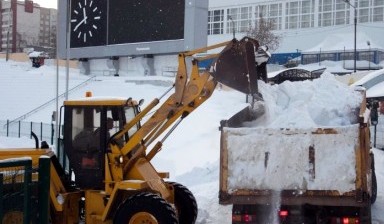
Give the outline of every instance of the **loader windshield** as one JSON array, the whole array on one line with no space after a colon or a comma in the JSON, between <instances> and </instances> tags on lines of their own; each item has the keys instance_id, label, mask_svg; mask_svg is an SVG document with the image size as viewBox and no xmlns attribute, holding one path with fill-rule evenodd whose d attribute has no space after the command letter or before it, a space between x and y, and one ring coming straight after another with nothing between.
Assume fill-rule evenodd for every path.
<instances>
[{"instance_id":1,"label":"loader windshield","mask_svg":"<svg viewBox=\"0 0 384 224\"><path fill-rule=\"evenodd\" d=\"M66 106L65 111L65 136L69 136L64 141L64 149L69 159L72 168L75 174L75 181L80 187L101 188L104 174L104 154L110 151L109 144L112 136L123 129L124 125L135 117L138 112L138 107L134 106L126 106L120 105L104 106L97 105L95 106ZM124 145L131 135L135 133L140 126L139 123L130 128L130 130L118 139L115 139L114 144Z\"/></svg>"}]
</instances>

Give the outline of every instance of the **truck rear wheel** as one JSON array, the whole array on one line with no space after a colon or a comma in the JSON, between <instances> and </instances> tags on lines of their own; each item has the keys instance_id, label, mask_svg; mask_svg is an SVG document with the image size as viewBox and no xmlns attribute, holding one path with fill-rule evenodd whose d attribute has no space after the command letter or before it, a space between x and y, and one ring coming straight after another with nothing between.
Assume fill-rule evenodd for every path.
<instances>
[{"instance_id":1,"label":"truck rear wheel","mask_svg":"<svg viewBox=\"0 0 384 224\"><path fill-rule=\"evenodd\" d=\"M360 223L364 223L371 224L372 221L371 216L371 206L369 203L366 207L362 207L360 210Z\"/></svg>"},{"instance_id":2,"label":"truck rear wheel","mask_svg":"<svg viewBox=\"0 0 384 224\"><path fill-rule=\"evenodd\" d=\"M372 174L371 183L371 204L374 204L376 200L377 196L377 181L375 171L375 162L374 155L371 151L370 155L371 161L371 170Z\"/></svg>"},{"instance_id":3,"label":"truck rear wheel","mask_svg":"<svg viewBox=\"0 0 384 224\"><path fill-rule=\"evenodd\" d=\"M197 216L197 205L196 200L192 193L186 187L181 184L174 182L166 182L169 184L173 186L174 190L175 205L178 218L180 224L191 224L195 223Z\"/></svg>"},{"instance_id":4,"label":"truck rear wheel","mask_svg":"<svg viewBox=\"0 0 384 224\"><path fill-rule=\"evenodd\" d=\"M374 204L376 200L377 196L377 182L376 175L374 170L372 170L372 191L371 200L371 204Z\"/></svg>"},{"instance_id":5,"label":"truck rear wheel","mask_svg":"<svg viewBox=\"0 0 384 224\"><path fill-rule=\"evenodd\" d=\"M120 205L115 216L113 224L141 224L148 223L157 224L161 223L172 224L178 224L174 209L171 206L171 205L158 195L150 193L140 193L130 197Z\"/></svg>"}]
</instances>

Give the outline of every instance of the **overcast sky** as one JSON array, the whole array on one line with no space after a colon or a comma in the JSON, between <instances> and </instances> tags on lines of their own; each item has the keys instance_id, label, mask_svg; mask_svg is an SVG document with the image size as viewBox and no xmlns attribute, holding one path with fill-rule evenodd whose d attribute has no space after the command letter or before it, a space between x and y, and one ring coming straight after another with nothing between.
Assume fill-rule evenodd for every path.
<instances>
[{"instance_id":1,"label":"overcast sky","mask_svg":"<svg viewBox=\"0 0 384 224\"><path fill-rule=\"evenodd\" d=\"M57 10L57 0L33 0L33 2L38 4L42 7L49 8L56 8Z\"/></svg>"}]
</instances>

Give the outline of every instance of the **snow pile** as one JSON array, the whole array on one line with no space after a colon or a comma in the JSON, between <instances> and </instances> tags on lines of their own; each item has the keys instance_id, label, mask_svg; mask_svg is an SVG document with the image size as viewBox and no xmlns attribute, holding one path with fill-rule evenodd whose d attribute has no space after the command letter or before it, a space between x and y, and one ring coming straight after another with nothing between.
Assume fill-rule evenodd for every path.
<instances>
[{"instance_id":1,"label":"snow pile","mask_svg":"<svg viewBox=\"0 0 384 224\"><path fill-rule=\"evenodd\" d=\"M257 189L261 190L268 189L280 190L284 189L297 190L336 190L343 194L354 189L356 176L355 169L355 150L358 146L359 125L357 120L362 99L362 93L346 85L336 81L333 75L325 74L320 78L312 81L294 82L285 82L279 85L270 86L260 82L260 90L264 99L265 113L254 121L244 123L244 128L225 128L224 133L228 154L228 181L227 186L230 192L239 189Z\"/></svg>"},{"instance_id":2,"label":"snow pile","mask_svg":"<svg viewBox=\"0 0 384 224\"><path fill-rule=\"evenodd\" d=\"M35 144L34 140L26 137L16 138L8 138L2 137L0 143L0 149L13 148L31 148L35 146Z\"/></svg>"},{"instance_id":3,"label":"snow pile","mask_svg":"<svg viewBox=\"0 0 384 224\"><path fill-rule=\"evenodd\" d=\"M300 82L292 82L286 81L279 85L275 85L271 86L259 81L259 87L265 102L266 113L254 121L245 123L244 126L251 127L261 127L284 128L294 127L297 128L307 128L323 126L341 126L353 124L357 122L357 116L360 105L362 101L362 96L361 92L357 91L343 83L337 81L334 76L328 73L324 73L321 77L312 81L308 80Z\"/></svg>"}]
</instances>

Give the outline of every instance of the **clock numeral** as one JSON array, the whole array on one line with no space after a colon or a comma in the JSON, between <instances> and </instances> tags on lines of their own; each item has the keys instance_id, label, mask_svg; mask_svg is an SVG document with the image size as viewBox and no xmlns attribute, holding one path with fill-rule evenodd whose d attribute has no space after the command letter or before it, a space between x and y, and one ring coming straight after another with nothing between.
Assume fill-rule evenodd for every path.
<instances>
[{"instance_id":1,"label":"clock numeral","mask_svg":"<svg viewBox=\"0 0 384 224\"><path fill-rule=\"evenodd\" d=\"M82 33L83 32L79 32L78 37L79 39L80 37Z\"/></svg>"},{"instance_id":2,"label":"clock numeral","mask_svg":"<svg viewBox=\"0 0 384 224\"><path fill-rule=\"evenodd\" d=\"M90 30L89 33L90 37L92 37L92 32Z\"/></svg>"},{"instance_id":3,"label":"clock numeral","mask_svg":"<svg viewBox=\"0 0 384 224\"><path fill-rule=\"evenodd\" d=\"M84 38L83 39L85 43L86 41L86 33L84 33Z\"/></svg>"},{"instance_id":4,"label":"clock numeral","mask_svg":"<svg viewBox=\"0 0 384 224\"><path fill-rule=\"evenodd\" d=\"M77 19L72 19L71 22L77 22Z\"/></svg>"},{"instance_id":5,"label":"clock numeral","mask_svg":"<svg viewBox=\"0 0 384 224\"><path fill-rule=\"evenodd\" d=\"M92 27L97 30L99 28L95 25L92 26Z\"/></svg>"},{"instance_id":6,"label":"clock numeral","mask_svg":"<svg viewBox=\"0 0 384 224\"><path fill-rule=\"evenodd\" d=\"M81 9L82 7L82 6L80 2L78 4Z\"/></svg>"},{"instance_id":7,"label":"clock numeral","mask_svg":"<svg viewBox=\"0 0 384 224\"><path fill-rule=\"evenodd\" d=\"M86 7L87 3L87 0L84 0L84 4Z\"/></svg>"},{"instance_id":8,"label":"clock numeral","mask_svg":"<svg viewBox=\"0 0 384 224\"><path fill-rule=\"evenodd\" d=\"M74 10L74 13L77 14L78 14L78 11Z\"/></svg>"},{"instance_id":9,"label":"clock numeral","mask_svg":"<svg viewBox=\"0 0 384 224\"><path fill-rule=\"evenodd\" d=\"M94 17L95 20L98 20L102 17L99 16Z\"/></svg>"},{"instance_id":10,"label":"clock numeral","mask_svg":"<svg viewBox=\"0 0 384 224\"><path fill-rule=\"evenodd\" d=\"M94 13L97 9L97 8L96 6L93 10Z\"/></svg>"},{"instance_id":11,"label":"clock numeral","mask_svg":"<svg viewBox=\"0 0 384 224\"><path fill-rule=\"evenodd\" d=\"M93 1L91 1L89 6L92 7Z\"/></svg>"}]
</instances>

